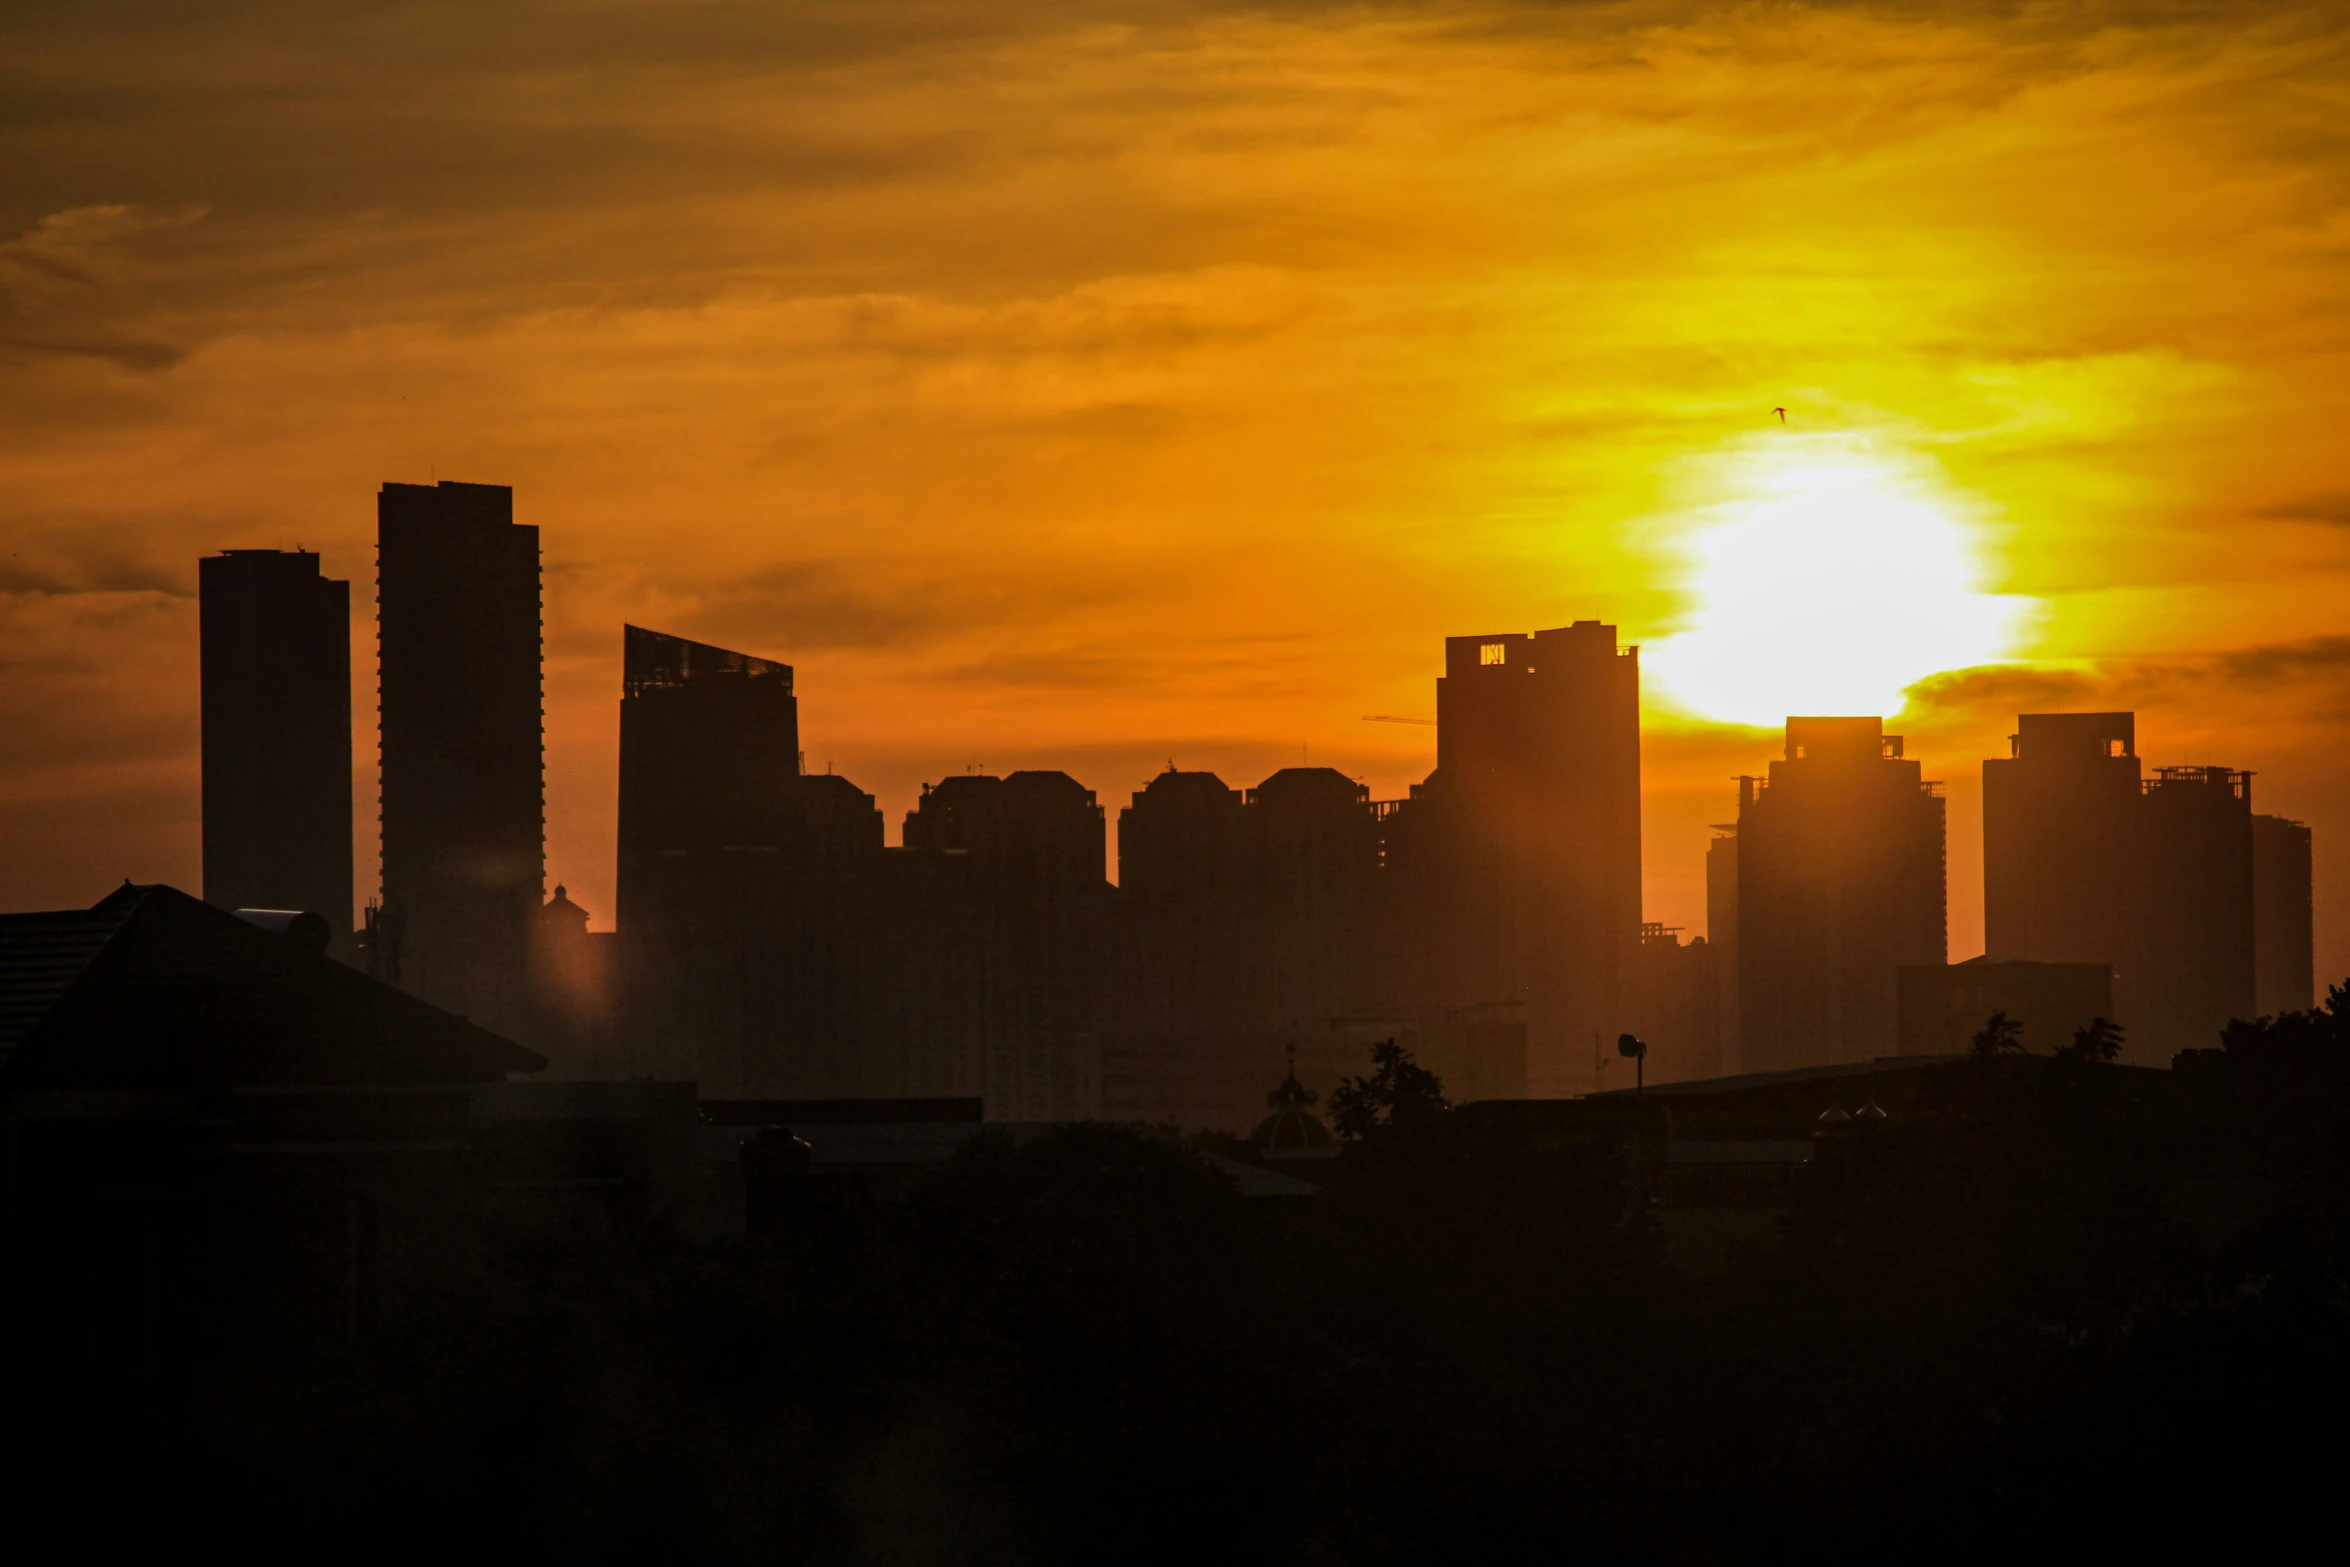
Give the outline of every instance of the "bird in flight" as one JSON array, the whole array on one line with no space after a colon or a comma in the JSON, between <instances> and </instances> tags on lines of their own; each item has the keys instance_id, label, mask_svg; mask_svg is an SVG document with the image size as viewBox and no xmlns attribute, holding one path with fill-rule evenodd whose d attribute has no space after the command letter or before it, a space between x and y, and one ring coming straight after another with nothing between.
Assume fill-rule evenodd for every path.
<instances>
[{"instance_id":1,"label":"bird in flight","mask_svg":"<svg viewBox=\"0 0 2350 1567\"><path fill-rule=\"evenodd\" d=\"M1778 417L1783 426L1786 424L1786 415L1787 411L1785 407L1776 407L1773 411Z\"/></svg>"}]
</instances>

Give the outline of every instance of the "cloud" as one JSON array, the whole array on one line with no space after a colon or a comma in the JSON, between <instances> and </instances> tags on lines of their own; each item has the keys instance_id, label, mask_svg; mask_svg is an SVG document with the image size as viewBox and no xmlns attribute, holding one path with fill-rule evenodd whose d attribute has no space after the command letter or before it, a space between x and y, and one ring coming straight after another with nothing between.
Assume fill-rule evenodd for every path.
<instances>
[{"instance_id":1,"label":"cloud","mask_svg":"<svg viewBox=\"0 0 2350 1567\"><path fill-rule=\"evenodd\" d=\"M2333 526L2350 527L2350 491L2332 491L2301 495L2292 499L2255 508L2248 514L2258 519L2322 523Z\"/></svg>"},{"instance_id":2,"label":"cloud","mask_svg":"<svg viewBox=\"0 0 2350 1567\"><path fill-rule=\"evenodd\" d=\"M110 362L126 370L145 371L169 369L186 359L188 351L178 345L124 340L42 340L26 337L0 337L0 350L89 358Z\"/></svg>"},{"instance_id":3,"label":"cloud","mask_svg":"<svg viewBox=\"0 0 2350 1567\"><path fill-rule=\"evenodd\" d=\"M2329 635L2245 647L2197 657L2105 660L2084 668L1991 667L1949 672L1911 687L1909 711L1925 722L2037 711L2103 711L2155 706L2209 711L2268 709L2276 701L2329 708L2350 695L2350 635Z\"/></svg>"}]
</instances>

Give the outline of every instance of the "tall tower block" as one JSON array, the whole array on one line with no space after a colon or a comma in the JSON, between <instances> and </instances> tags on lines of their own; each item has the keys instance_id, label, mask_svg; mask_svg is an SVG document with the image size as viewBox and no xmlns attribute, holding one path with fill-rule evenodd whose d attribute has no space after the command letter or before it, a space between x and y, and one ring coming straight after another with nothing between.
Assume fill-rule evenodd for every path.
<instances>
[{"instance_id":1,"label":"tall tower block","mask_svg":"<svg viewBox=\"0 0 2350 1567\"><path fill-rule=\"evenodd\" d=\"M2134 970L2142 933L2138 902L2143 873L2143 798L2133 713L2020 714L2009 757L1983 762L1985 951L1992 959L2106 964Z\"/></svg>"},{"instance_id":2,"label":"tall tower block","mask_svg":"<svg viewBox=\"0 0 2350 1567\"><path fill-rule=\"evenodd\" d=\"M2314 1003L2312 833L2307 825L2278 816L2255 814L2252 818L2254 859L2255 931L2255 1010L2262 1015L2308 1010Z\"/></svg>"},{"instance_id":3,"label":"tall tower block","mask_svg":"<svg viewBox=\"0 0 2350 1567\"><path fill-rule=\"evenodd\" d=\"M224 551L199 562L204 897L219 907L293 909L323 914L334 933L332 952L347 959L352 953L353 910L352 783L348 582L323 578L317 554L250 549Z\"/></svg>"},{"instance_id":4,"label":"tall tower block","mask_svg":"<svg viewBox=\"0 0 2350 1567\"><path fill-rule=\"evenodd\" d=\"M1617 647L1617 628L1592 620L1529 635L1503 634L1447 638L1445 674L1438 682L1438 766L1430 793L1449 843L1448 887L1432 938L1440 947L1453 1003L1523 1002L1528 1026L1529 1090L1537 1096L1577 1093L1593 1087L1598 1051L1610 1048L1628 1013L1629 981L1640 938L1641 890L1638 649Z\"/></svg>"},{"instance_id":5,"label":"tall tower block","mask_svg":"<svg viewBox=\"0 0 2350 1567\"><path fill-rule=\"evenodd\" d=\"M426 999L504 1033L527 1028L525 976L529 937L544 892L544 824L539 541L537 528L514 524L511 487L443 481L436 486L384 484L378 498L378 555L383 921L375 955L383 973Z\"/></svg>"},{"instance_id":6,"label":"tall tower block","mask_svg":"<svg viewBox=\"0 0 2350 1567\"><path fill-rule=\"evenodd\" d=\"M1875 717L1790 717L1783 760L1772 762L1767 780L1743 779L1735 839L1741 1065L1749 1073L1865 1060L1894 1053L1898 1042L1897 969L1905 965L1941 965L1946 961L1945 806L1936 789Z\"/></svg>"},{"instance_id":7,"label":"tall tower block","mask_svg":"<svg viewBox=\"0 0 2350 1567\"><path fill-rule=\"evenodd\" d=\"M1991 958L2113 966L2115 1010L2127 1033L2124 1061L2166 1067L2181 1049L2214 1047L2227 1021L2255 1014L2254 822L2248 773L2221 767L2165 767L2143 777L2132 713L2020 714L2009 757L1983 763L1986 950Z\"/></svg>"}]
</instances>

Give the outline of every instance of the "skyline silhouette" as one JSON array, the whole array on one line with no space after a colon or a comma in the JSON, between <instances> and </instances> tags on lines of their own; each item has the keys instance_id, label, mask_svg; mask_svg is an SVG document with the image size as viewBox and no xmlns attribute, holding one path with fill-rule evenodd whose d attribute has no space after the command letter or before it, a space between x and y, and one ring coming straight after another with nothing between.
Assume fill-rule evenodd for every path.
<instances>
[{"instance_id":1,"label":"skyline silhouette","mask_svg":"<svg viewBox=\"0 0 2350 1567\"><path fill-rule=\"evenodd\" d=\"M2350 267L2350 7L2334 3L1401 0L1369 7L1224 0L549 0L321 6L0 7L0 1385L31 1443L7 1472L20 1554L319 1556L707 1563L1701 1561L2283 1554L2329 1536L2350 1383Z\"/></svg>"},{"instance_id":2,"label":"skyline silhouette","mask_svg":"<svg viewBox=\"0 0 2350 1567\"><path fill-rule=\"evenodd\" d=\"M1110 818L1095 793L1063 770L966 771L925 783L892 848L876 798L840 774L807 772L794 669L781 661L624 624L615 935L562 885L542 903L515 874L545 861L541 787L538 531L516 527L510 488L447 482L380 491L387 878L357 937L367 971L549 1051L558 1078L683 1080L750 1099L979 1097L998 1121L1118 1118L1235 1131L1278 1050L1321 1091L1362 1040L1385 1031L1490 1097L1553 1099L1608 1087L1608 1039L1659 1081L1812 1068L1951 1047L1965 1010L1983 1005L2042 1033L2115 1021L2130 1061L2160 1067L2258 1013L2255 998L2312 995L2309 828L2252 810L2251 774L2223 766L2140 768L2133 713L2020 714L2007 757L1983 760L1989 953L1949 970L1946 790L1875 716L1791 716L1769 774L1736 779L1736 816L1707 845L1706 927L1690 940L1643 905L1641 652L1603 622L1447 637L1435 688L1437 765L1394 800L1305 757L1243 790L1171 765ZM339 777L258 762L334 751L351 727L336 659L262 645L263 632L341 642L320 606L348 599L309 556L246 551L207 557L205 712L223 786L206 793L207 842L252 837L255 778L273 781L289 824L345 798Z\"/></svg>"}]
</instances>

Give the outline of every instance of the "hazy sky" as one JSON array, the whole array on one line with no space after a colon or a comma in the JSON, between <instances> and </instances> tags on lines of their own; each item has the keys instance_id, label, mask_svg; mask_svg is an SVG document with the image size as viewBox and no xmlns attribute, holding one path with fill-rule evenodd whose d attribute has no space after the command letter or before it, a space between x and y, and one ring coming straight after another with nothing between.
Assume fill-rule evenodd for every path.
<instances>
[{"instance_id":1,"label":"hazy sky","mask_svg":"<svg viewBox=\"0 0 2350 1567\"><path fill-rule=\"evenodd\" d=\"M2134 706L2145 757L2256 768L2255 803L2317 828L2321 971L2350 969L2350 10L2337 4L1184 6L1039 4L105 5L12 6L0 56L0 908L87 903L122 876L198 885L195 559L221 546L310 546L371 610L373 493L384 479L509 482L546 546L549 875L609 915L620 627L625 618L796 664L808 758L878 791L895 825L921 781L974 765L1067 767L1115 810L1169 758L1246 785L1303 754L1398 795L1431 764L1434 731L1361 718L1430 715L1442 636L1611 619L1649 651L1649 915L1701 929L1703 843L1777 737L1715 720L1909 699L1894 723L1952 798L1952 956L1980 950L1978 775L2022 709ZM372 713L372 621L354 623L359 712ZM360 794L371 831L373 734L362 729Z\"/></svg>"}]
</instances>

